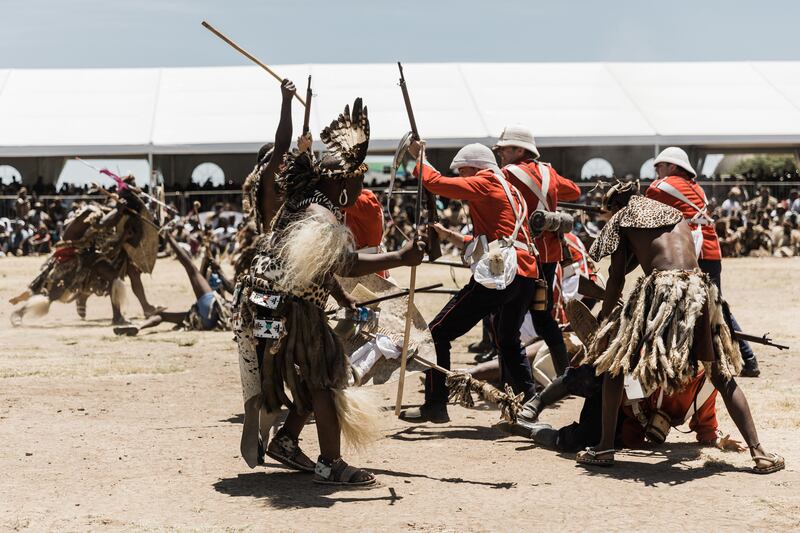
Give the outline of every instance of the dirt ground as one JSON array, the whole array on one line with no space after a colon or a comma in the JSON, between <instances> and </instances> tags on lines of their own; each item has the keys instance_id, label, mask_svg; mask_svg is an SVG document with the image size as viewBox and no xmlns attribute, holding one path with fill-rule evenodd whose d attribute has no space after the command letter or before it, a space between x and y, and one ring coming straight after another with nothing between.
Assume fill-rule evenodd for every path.
<instances>
[{"instance_id":1,"label":"dirt ground","mask_svg":"<svg viewBox=\"0 0 800 533\"><path fill-rule=\"evenodd\" d=\"M787 470L770 476L753 475L748 454L725 453L695 445L693 436L673 430L665 447L618 453L616 468L588 470L576 465L573 458L539 448L524 438L505 435L494 427L499 413L482 404L471 410L453 406L450 424L413 426L385 413L382 438L363 454L345 454L352 464L369 468L380 477L380 487L358 491L327 488L312 484L310 474L293 473L272 463L250 471L238 453L243 408L236 353L231 333L171 331L166 324L134 338L116 338L111 330L109 300L91 298L86 321L79 320L73 305L55 304L47 317L11 329L7 299L34 277L44 258L0 258L0 473L0 529L40 531L132 530L137 531L298 531L354 529L391 531L626 530L796 530L800 525L800 398L796 388L800 371L800 259L737 259L724 261L723 288L742 327L751 332L768 332L793 348L786 351L757 347L763 373L759 379L738 379L749 399L764 445L786 456ZM188 280L175 260L158 261L155 275L144 279L150 301L179 310L187 309L193 300ZM557 427L575 419L581 403L574 398L542 416ZM419 284L441 281L453 287L448 267L425 266L418 275ZM464 347L480 335L475 329L454 347L455 362L463 366L473 360ZM445 302L445 295L420 296L422 312L430 319ZM371 388L382 406L393 406L395 384ZM304 430L302 445L313 459L318 449L313 425ZM420 402L419 382L413 375L407 382L406 405ZM721 430L737 432L718 400ZM127 311L135 319L142 311L131 295ZM397 271L396 279L407 283L408 271ZM466 282L466 271L455 272L459 283Z\"/></svg>"}]
</instances>

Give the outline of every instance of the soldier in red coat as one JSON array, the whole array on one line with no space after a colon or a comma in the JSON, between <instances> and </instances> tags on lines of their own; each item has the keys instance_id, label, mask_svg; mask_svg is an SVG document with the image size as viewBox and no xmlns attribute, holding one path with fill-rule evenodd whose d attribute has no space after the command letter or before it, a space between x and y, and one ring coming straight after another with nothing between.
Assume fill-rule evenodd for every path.
<instances>
[{"instance_id":1,"label":"soldier in red coat","mask_svg":"<svg viewBox=\"0 0 800 533\"><path fill-rule=\"evenodd\" d=\"M702 188L695 180L696 174L685 151L677 147L668 147L662 151L654 161L657 178L646 191L645 196L680 210L692 229L700 269L708 275L721 293L721 250L713 219L707 207L708 201ZM747 377L757 377L760 373L756 356L747 342L739 339L738 343L745 364L740 375ZM729 316L734 330L742 331L733 315Z\"/></svg>"},{"instance_id":2,"label":"soldier in red coat","mask_svg":"<svg viewBox=\"0 0 800 533\"><path fill-rule=\"evenodd\" d=\"M526 201L530 213L539 210L555 212L558 201L573 201L579 198L580 190L572 181L559 175L550 164L539 161L540 155L531 131L522 126L506 126L495 147L495 151L499 158L505 178L520 191ZM553 293L557 266L562 259L561 235L547 230L533 240L538 253L542 278L547 282L547 309L540 311L532 311L532 317L535 329L545 341L552 355L555 370L558 375L562 374L568 365L569 361L567 350L557 323L552 315L553 303Z\"/></svg>"}]
</instances>

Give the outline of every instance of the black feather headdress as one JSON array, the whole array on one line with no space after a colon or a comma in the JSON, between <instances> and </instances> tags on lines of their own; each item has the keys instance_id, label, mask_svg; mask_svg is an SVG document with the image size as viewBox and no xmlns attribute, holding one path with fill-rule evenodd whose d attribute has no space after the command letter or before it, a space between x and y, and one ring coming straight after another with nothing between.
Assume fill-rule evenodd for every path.
<instances>
[{"instance_id":1,"label":"black feather headdress","mask_svg":"<svg viewBox=\"0 0 800 533\"><path fill-rule=\"evenodd\" d=\"M367 153L370 131L367 107L363 106L362 99L358 97L354 102L351 114L349 106L345 106L344 112L327 127L321 133L320 137L330 151L323 156L319 166L322 176L337 179L342 179L362 175L366 172L367 168L363 162Z\"/></svg>"},{"instance_id":2,"label":"black feather headdress","mask_svg":"<svg viewBox=\"0 0 800 533\"><path fill-rule=\"evenodd\" d=\"M354 102L351 114L349 105L345 106L344 112L322 131L320 137L329 150L317 162L310 153L291 153L286 156L286 166L276 181L288 201L297 201L311 192L320 179L344 179L362 176L369 169L364 162L368 147L370 130L367 109L363 104L361 98L357 98Z\"/></svg>"}]
</instances>

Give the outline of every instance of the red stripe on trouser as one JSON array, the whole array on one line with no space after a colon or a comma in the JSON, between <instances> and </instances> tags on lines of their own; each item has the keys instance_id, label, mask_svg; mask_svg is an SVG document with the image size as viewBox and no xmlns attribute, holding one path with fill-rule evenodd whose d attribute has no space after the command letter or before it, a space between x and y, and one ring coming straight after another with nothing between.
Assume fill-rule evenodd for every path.
<instances>
[{"instance_id":1,"label":"red stripe on trouser","mask_svg":"<svg viewBox=\"0 0 800 533\"><path fill-rule=\"evenodd\" d=\"M457 296L457 300L445 314L435 323L429 324L429 330L433 338L433 332L434 328L438 326L459 304L461 300L474 291L475 287L474 286L465 292L461 295ZM432 374L433 370L426 373L426 386L428 389L432 389ZM427 380L431 380L430 384Z\"/></svg>"}]
</instances>

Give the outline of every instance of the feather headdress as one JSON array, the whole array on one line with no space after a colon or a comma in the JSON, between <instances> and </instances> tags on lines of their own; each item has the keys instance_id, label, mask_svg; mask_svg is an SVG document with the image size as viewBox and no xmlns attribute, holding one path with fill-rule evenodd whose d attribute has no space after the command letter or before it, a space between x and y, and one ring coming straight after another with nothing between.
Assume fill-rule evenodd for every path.
<instances>
[{"instance_id":1,"label":"feather headdress","mask_svg":"<svg viewBox=\"0 0 800 533\"><path fill-rule=\"evenodd\" d=\"M320 137L328 149L327 153L317 162L308 152L287 154L285 169L277 179L277 184L285 192L287 200L297 200L313 189L320 179L347 179L364 175L368 168L364 162L368 147L370 130L367 110L360 97L353 102L352 113L349 104L345 106L344 111L322 131Z\"/></svg>"},{"instance_id":2,"label":"feather headdress","mask_svg":"<svg viewBox=\"0 0 800 533\"><path fill-rule=\"evenodd\" d=\"M346 105L343 113L321 132L320 137L330 151L323 157L320 163L320 173L325 177L340 179L362 175L366 172L367 167L363 162L366 156L368 147L370 130L367 109L363 104L361 98L356 98L351 114L350 107Z\"/></svg>"}]
</instances>

